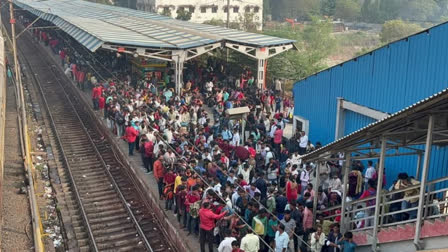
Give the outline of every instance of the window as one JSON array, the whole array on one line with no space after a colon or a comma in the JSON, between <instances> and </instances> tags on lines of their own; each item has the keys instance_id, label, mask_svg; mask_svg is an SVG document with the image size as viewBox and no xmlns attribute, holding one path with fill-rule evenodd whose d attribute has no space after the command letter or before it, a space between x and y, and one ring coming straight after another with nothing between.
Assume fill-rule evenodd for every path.
<instances>
[{"instance_id":1,"label":"window","mask_svg":"<svg viewBox=\"0 0 448 252\"><path fill-rule=\"evenodd\" d=\"M206 7L201 7L201 13L206 13Z\"/></svg>"},{"instance_id":2,"label":"window","mask_svg":"<svg viewBox=\"0 0 448 252\"><path fill-rule=\"evenodd\" d=\"M189 7L189 11L190 13L194 13L195 9L194 7Z\"/></svg>"},{"instance_id":3,"label":"window","mask_svg":"<svg viewBox=\"0 0 448 252\"><path fill-rule=\"evenodd\" d=\"M250 7L246 7L245 10L246 13L249 13L250 11Z\"/></svg>"},{"instance_id":4,"label":"window","mask_svg":"<svg viewBox=\"0 0 448 252\"><path fill-rule=\"evenodd\" d=\"M260 8L259 7L255 7L254 10L255 13L258 13Z\"/></svg>"},{"instance_id":5,"label":"window","mask_svg":"<svg viewBox=\"0 0 448 252\"><path fill-rule=\"evenodd\" d=\"M239 7L233 7L233 11L234 13L238 13L239 11Z\"/></svg>"},{"instance_id":6,"label":"window","mask_svg":"<svg viewBox=\"0 0 448 252\"><path fill-rule=\"evenodd\" d=\"M225 14L226 13L228 12L228 10L227 6L223 8Z\"/></svg>"},{"instance_id":7,"label":"window","mask_svg":"<svg viewBox=\"0 0 448 252\"><path fill-rule=\"evenodd\" d=\"M185 8L184 7L178 7L178 11L183 11L181 12L185 11Z\"/></svg>"},{"instance_id":8,"label":"window","mask_svg":"<svg viewBox=\"0 0 448 252\"><path fill-rule=\"evenodd\" d=\"M168 7L164 7L163 10L164 13L166 13L170 12L170 8Z\"/></svg>"},{"instance_id":9,"label":"window","mask_svg":"<svg viewBox=\"0 0 448 252\"><path fill-rule=\"evenodd\" d=\"M218 7L212 7L212 13L217 13Z\"/></svg>"}]
</instances>

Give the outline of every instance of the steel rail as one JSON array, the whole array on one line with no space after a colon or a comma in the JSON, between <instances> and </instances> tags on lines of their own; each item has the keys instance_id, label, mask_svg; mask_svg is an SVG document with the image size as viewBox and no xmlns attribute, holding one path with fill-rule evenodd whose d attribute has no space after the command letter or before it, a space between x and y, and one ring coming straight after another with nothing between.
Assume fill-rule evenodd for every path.
<instances>
[{"instance_id":1,"label":"steel rail","mask_svg":"<svg viewBox=\"0 0 448 252\"><path fill-rule=\"evenodd\" d=\"M114 189L118 194L129 216L130 216L139 235L143 239L145 247L150 251L153 252L152 248L137 220L124 197L115 180L109 170L103 158L100 154L93 140L87 130L87 128L69 97L67 93L55 72L54 65L47 61L47 62L51 64L51 72L57 82L61 87L65 96L65 99L69 101L68 103L81 124L84 132L87 136L89 140L91 145L94 149L97 156L100 160L105 170L113 185ZM64 150L62 146L62 142L60 138L60 134L56 127L52 113L50 112L48 102L45 96L45 94L39 81L34 75L32 79L34 79L38 85L39 89L45 104L46 109L50 116L50 120L53 127L56 133L56 136L64 157L64 160L68 168L69 173L82 213L85 222L88 230L89 237L95 250L98 251L98 247L95 240L95 237L88 221L88 217L86 213L84 208L83 203L79 194L78 189ZM30 69L32 69L31 65L28 60L25 60ZM49 58L46 55L42 58Z\"/></svg>"},{"instance_id":2,"label":"steel rail","mask_svg":"<svg viewBox=\"0 0 448 252\"><path fill-rule=\"evenodd\" d=\"M67 168L70 179L72 181L72 185L75 193L75 195L80 207L82 216L88 232L88 235L91 241L91 245L95 251L99 251L97 245L94 239L93 233L89 223L87 214L82 203L80 193L79 195L78 187L73 175L72 170L68 161L66 153L61 140L59 131L56 127L54 118L52 112L50 111L48 102L40 82L35 75L32 75L32 78L37 85L40 94L45 106L45 108L48 114L51 125L52 130L55 132L55 136L58 144L61 149L63 160ZM28 67L32 73L33 71L30 63L26 57L21 57ZM22 49L19 49L21 56L23 55Z\"/></svg>"}]
</instances>

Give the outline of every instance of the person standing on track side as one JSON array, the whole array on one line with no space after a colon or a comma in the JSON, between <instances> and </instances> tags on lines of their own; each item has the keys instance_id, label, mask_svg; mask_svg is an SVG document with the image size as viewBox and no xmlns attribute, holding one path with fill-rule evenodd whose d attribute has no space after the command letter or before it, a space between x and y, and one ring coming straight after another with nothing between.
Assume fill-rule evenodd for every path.
<instances>
[{"instance_id":1,"label":"person standing on track side","mask_svg":"<svg viewBox=\"0 0 448 252\"><path fill-rule=\"evenodd\" d=\"M223 211L223 212L219 214L215 214L210 208L210 202L205 202L204 201L203 206L199 211L200 225L200 248L201 252L205 252L205 243L208 242L209 251L211 252L215 251L213 249L214 234L213 234L215 226L215 220L219 220L223 218L228 212L229 211Z\"/></svg>"},{"instance_id":2,"label":"person standing on track side","mask_svg":"<svg viewBox=\"0 0 448 252\"><path fill-rule=\"evenodd\" d=\"M99 108L99 99L101 95L101 89L98 85L94 85L96 86L93 89L92 94L93 108L94 110L98 110Z\"/></svg>"},{"instance_id":3,"label":"person standing on track side","mask_svg":"<svg viewBox=\"0 0 448 252\"><path fill-rule=\"evenodd\" d=\"M165 171L163 163L163 155L161 154L159 154L157 159L154 163L153 168L154 176L157 182L159 195L159 199L161 199L163 194L163 180L165 173Z\"/></svg>"},{"instance_id":4,"label":"person standing on track side","mask_svg":"<svg viewBox=\"0 0 448 252\"><path fill-rule=\"evenodd\" d=\"M143 139L142 140L141 149L144 167L146 169L146 173L150 173L152 171L153 155L154 149L154 145L152 141L148 139L146 134L142 135Z\"/></svg>"},{"instance_id":5,"label":"person standing on track side","mask_svg":"<svg viewBox=\"0 0 448 252\"><path fill-rule=\"evenodd\" d=\"M135 148L136 141L138 133L138 131L131 125L126 128L125 136L124 137L127 142L128 142L129 150L129 155L132 156L133 156L133 152Z\"/></svg>"}]
</instances>

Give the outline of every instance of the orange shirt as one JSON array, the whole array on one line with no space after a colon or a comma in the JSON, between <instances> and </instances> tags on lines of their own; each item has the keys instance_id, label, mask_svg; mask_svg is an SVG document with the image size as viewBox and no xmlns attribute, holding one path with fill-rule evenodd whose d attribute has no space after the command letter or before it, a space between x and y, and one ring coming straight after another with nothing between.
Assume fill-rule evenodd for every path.
<instances>
[{"instance_id":1,"label":"orange shirt","mask_svg":"<svg viewBox=\"0 0 448 252\"><path fill-rule=\"evenodd\" d=\"M196 179L192 177L189 177L187 180L187 190L191 190L189 189L196 184Z\"/></svg>"},{"instance_id":2,"label":"orange shirt","mask_svg":"<svg viewBox=\"0 0 448 252\"><path fill-rule=\"evenodd\" d=\"M154 170L153 168L154 175L157 180L159 180L159 179L164 177L164 168L162 162L160 160L156 160L154 163Z\"/></svg>"}]
</instances>

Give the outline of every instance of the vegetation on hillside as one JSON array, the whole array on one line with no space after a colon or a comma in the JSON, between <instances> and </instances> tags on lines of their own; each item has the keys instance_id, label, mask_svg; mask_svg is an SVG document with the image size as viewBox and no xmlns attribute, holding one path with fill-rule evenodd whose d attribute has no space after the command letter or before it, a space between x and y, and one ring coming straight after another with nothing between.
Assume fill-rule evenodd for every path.
<instances>
[{"instance_id":1,"label":"vegetation on hillside","mask_svg":"<svg viewBox=\"0 0 448 252\"><path fill-rule=\"evenodd\" d=\"M417 24L408 23L401 20L390 20L392 21L387 21L382 27L381 33L380 34L381 42L386 43L388 43L402 38L422 30L422 27Z\"/></svg>"},{"instance_id":2,"label":"vegetation on hillside","mask_svg":"<svg viewBox=\"0 0 448 252\"><path fill-rule=\"evenodd\" d=\"M273 19L282 21L286 18L292 18L300 21L309 20L315 15L321 15L331 17L340 18L346 21L357 21L381 24L389 20L400 19L412 22L425 22L436 23L448 20L448 0L265 0L264 6L265 8L265 13L271 13Z\"/></svg>"}]
</instances>

